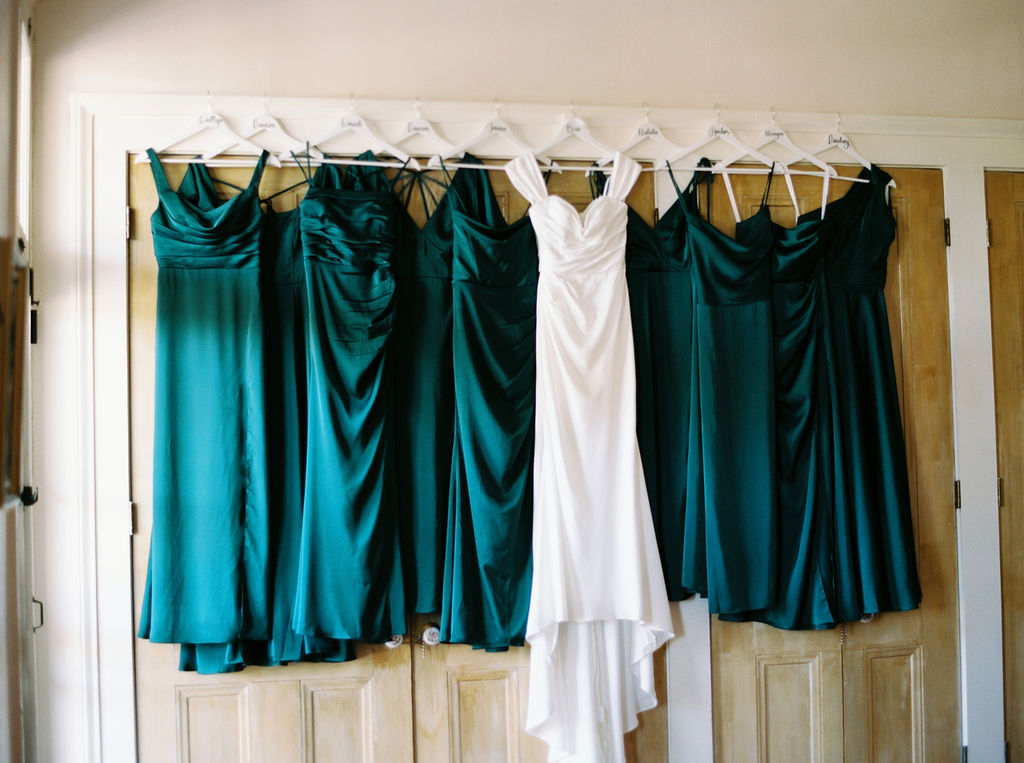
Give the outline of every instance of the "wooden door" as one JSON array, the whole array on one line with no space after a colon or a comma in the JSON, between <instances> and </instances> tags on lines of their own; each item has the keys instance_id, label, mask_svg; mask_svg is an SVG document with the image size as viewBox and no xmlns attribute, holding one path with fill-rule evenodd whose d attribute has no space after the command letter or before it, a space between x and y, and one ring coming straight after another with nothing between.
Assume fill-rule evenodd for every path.
<instances>
[{"instance_id":1,"label":"wooden door","mask_svg":"<svg viewBox=\"0 0 1024 763\"><path fill-rule=\"evenodd\" d=\"M504 653L490 653L463 645L428 645L417 643L425 627L438 618L426 615L410 617L410 634L400 647L360 646L357 660L342 664L297 664L272 668L248 668L239 673L211 676L177 672L178 648L136 639L136 686L139 759L143 761L188 761L192 763L239 761L364 761L439 763L454 761L503 761L528 763L546 761L546 745L523 732L528 684L528 649L515 647ZM130 192L133 226L129 244L130 272L131 476L139 524L134 546L135 626L137 630L152 524L153 373L157 270L148 218L158 201L148 165L132 165ZM639 728L626 739L628 758L637 763L656 763L667 759L667 729L665 649L655 654L660 706L641 715ZM550 187L581 208L590 200L589 184L582 172L570 172L551 178ZM528 206L499 170L490 174L506 220L519 219ZM300 181L300 171L267 169L260 191L263 197ZM638 183L629 201L649 219L653 217L653 184L648 173ZM248 181L251 168L214 170L214 176L242 186ZM168 165L169 182L175 188L184 172L184 165ZM288 209L301 201L301 190L295 190L275 209ZM414 204L409 211L422 224L425 211Z\"/></svg>"},{"instance_id":2,"label":"wooden door","mask_svg":"<svg viewBox=\"0 0 1024 763\"><path fill-rule=\"evenodd\" d=\"M1010 754L1007 760L1024 761L1024 646L1021 635L1024 624L1024 548L1021 543L1024 532L1024 348L1024 173L986 172L986 201L990 228L989 267L990 272L998 470L1002 485L1000 516L1002 587L1005 725Z\"/></svg>"},{"instance_id":3,"label":"wooden door","mask_svg":"<svg viewBox=\"0 0 1024 763\"><path fill-rule=\"evenodd\" d=\"M832 631L786 632L760 624L727 623L712 618L712 680L716 759L726 761L959 761L960 739L955 517L951 499L953 468L951 378L941 176L938 171L893 169L892 203L899 227L889 255L886 297L907 450L912 507L923 598L920 610L877 615L870 623L852 623ZM764 176L735 176L733 181L743 218L755 213L765 184ZM792 226L796 215L784 182L775 182L768 199L774 221ZM730 234L736 225L722 183L717 181L712 197L712 222ZM795 177L801 212L820 207L821 181ZM830 198L845 194L849 184L832 182ZM856 167L840 171L855 175Z\"/></svg>"}]
</instances>

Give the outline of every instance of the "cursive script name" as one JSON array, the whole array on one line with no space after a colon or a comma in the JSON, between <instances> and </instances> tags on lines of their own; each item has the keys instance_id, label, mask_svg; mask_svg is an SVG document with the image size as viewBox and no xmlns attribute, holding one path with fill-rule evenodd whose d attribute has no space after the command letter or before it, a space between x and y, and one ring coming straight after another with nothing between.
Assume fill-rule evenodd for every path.
<instances>
[{"instance_id":1,"label":"cursive script name","mask_svg":"<svg viewBox=\"0 0 1024 763\"><path fill-rule=\"evenodd\" d=\"M341 122L341 127L346 129L351 128L361 128L365 125L363 119L359 118L343 118Z\"/></svg>"},{"instance_id":2,"label":"cursive script name","mask_svg":"<svg viewBox=\"0 0 1024 763\"><path fill-rule=\"evenodd\" d=\"M263 118L257 117L252 120L252 125L254 129L263 130L276 128L277 124L276 120L272 118Z\"/></svg>"},{"instance_id":3,"label":"cursive script name","mask_svg":"<svg viewBox=\"0 0 1024 763\"><path fill-rule=\"evenodd\" d=\"M200 125L207 126L212 126L219 127L222 123L223 120L218 115L212 114L208 114L199 116L198 121Z\"/></svg>"},{"instance_id":4,"label":"cursive script name","mask_svg":"<svg viewBox=\"0 0 1024 763\"><path fill-rule=\"evenodd\" d=\"M491 134L500 133L504 133L508 132L508 128L503 124L491 122L488 126L489 131Z\"/></svg>"},{"instance_id":5,"label":"cursive script name","mask_svg":"<svg viewBox=\"0 0 1024 763\"><path fill-rule=\"evenodd\" d=\"M407 133L411 134L418 133L422 134L430 132L430 128L427 124L413 122L409 122L407 125Z\"/></svg>"},{"instance_id":6,"label":"cursive script name","mask_svg":"<svg viewBox=\"0 0 1024 763\"><path fill-rule=\"evenodd\" d=\"M637 128L637 135L642 138L659 136L660 131L657 127L651 126Z\"/></svg>"},{"instance_id":7,"label":"cursive script name","mask_svg":"<svg viewBox=\"0 0 1024 763\"><path fill-rule=\"evenodd\" d=\"M582 126L575 122L570 122L566 124L565 130L568 135L574 135L582 131Z\"/></svg>"},{"instance_id":8,"label":"cursive script name","mask_svg":"<svg viewBox=\"0 0 1024 763\"><path fill-rule=\"evenodd\" d=\"M828 137L828 146L839 146L845 149L850 149L850 142L848 138L841 134L830 134Z\"/></svg>"},{"instance_id":9,"label":"cursive script name","mask_svg":"<svg viewBox=\"0 0 1024 763\"><path fill-rule=\"evenodd\" d=\"M784 133L781 129L775 128L766 128L763 132L764 137L774 139L778 139L784 137Z\"/></svg>"},{"instance_id":10,"label":"cursive script name","mask_svg":"<svg viewBox=\"0 0 1024 763\"><path fill-rule=\"evenodd\" d=\"M707 137L720 137L732 134L729 128L725 126L710 126L707 131Z\"/></svg>"}]
</instances>

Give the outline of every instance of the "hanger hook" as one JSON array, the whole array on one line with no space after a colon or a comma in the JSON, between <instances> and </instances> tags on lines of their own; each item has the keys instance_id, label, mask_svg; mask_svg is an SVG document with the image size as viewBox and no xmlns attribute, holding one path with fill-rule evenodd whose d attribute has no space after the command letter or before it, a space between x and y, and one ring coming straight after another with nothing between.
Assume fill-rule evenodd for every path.
<instances>
[{"instance_id":1,"label":"hanger hook","mask_svg":"<svg viewBox=\"0 0 1024 763\"><path fill-rule=\"evenodd\" d=\"M716 117L716 123L720 122L720 116L721 110L720 105L717 101L714 106Z\"/></svg>"},{"instance_id":2,"label":"hanger hook","mask_svg":"<svg viewBox=\"0 0 1024 763\"><path fill-rule=\"evenodd\" d=\"M499 98L494 98L494 120L500 119L501 102Z\"/></svg>"},{"instance_id":3,"label":"hanger hook","mask_svg":"<svg viewBox=\"0 0 1024 763\"><path fill-rule=\"evenodd\" d=\"M835 128L835 132L838 133L840 132L841 118L840 113L836 112Z\"/></svg>"},{"instance_id":4,"label":"hanger hook","mask_svg":"<svg viewBox=\"0 0 1024 763\"><path fill-rule=\"evenodd\" d=\"M651 107L648 102L645 101L641 104L644 109L644 122L646 123L650 121L649 116L650 118Z\"/></svg>"},{"instance_id":5,"label":"hanger hook","mask_svg":"<svg viewBox=\"0 0 1024 763\"><path fill-rule=\"evenodd\" d=\"M421 110L422 102L417 95L415 105L415 111L416 119L422 119L422 114Z\"/></svg>"},{"instance_id":6,"label":"hanger hook","mask_svg":"<svg viewBox=\"0 0 1024 763\"><path fill-rule=\"evenodd\" d=\"M577 111L575 102L572 99L570 102L571 112L571 116L574 121L577 117Z\"/></svg>"},{"instance_id":7,"label":"hanger hook","mask_svg":"<svg viewBox=\"0 0 1024 763\"><path fill-rule=\"evenodd\" d=\"M776 110L773 104L770 108L770 126L775 129L776 126Z\"/></svg>"}]
</instances>

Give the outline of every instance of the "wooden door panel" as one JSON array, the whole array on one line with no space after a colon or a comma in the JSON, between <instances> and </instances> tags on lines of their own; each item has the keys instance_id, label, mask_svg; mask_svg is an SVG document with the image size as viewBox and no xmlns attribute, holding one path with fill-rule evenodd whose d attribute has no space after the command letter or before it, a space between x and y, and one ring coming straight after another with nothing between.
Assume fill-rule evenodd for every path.
<instances>
[{"instance_id":1,"label":"wooden door panel","mask_svg":"<svg viewBox=\"0 0 1024 763\"><path fill-rule=\"evenodd\" d=\"M1000 519L1003 619L1004 689L1006 736L1014 760L1021 760L1024 747L1024 644L1020 635L1024 630L1024 547L1019 540L1024 536L1024 428L1024 173L986 172L986 198L990 229L989 264L991 296L998 472L1002 486L1002 503Z\"/></svg>"},{"instance_id":2,"label":"wooden door panel","mask_svg":"<svg viewBox=\"0 0 1024 763\"><path fill-rule=\"evenodd\" d=\"M960 752L955 518L949 498L953 477L951 378L948 331L948 301L942 221L941 174L925 170L891 170L898 187L891 192L898 232L889 256L886 299L907 452L919 572L924 593L920 610L879 615L870 623L852 623L841 631L785 632L760 624L728 623L712 620L712 669L716 759L724 761L823 760L955 760ZM765 183L764 176L734 176L732 180L742 218L758 210ZM797 217L783 179L775 178L767 201L774 221L790 227ZM712 197L712 222L728 234L735 230L735 221L722 180L715 179ZM817 179L793 177L801 213L820 207L821 184ZM831 200L845 193L850 185L833 181L830 185ZM843 174L856 174L860 168L839 168Z\"/></svg>"}]
</instances>

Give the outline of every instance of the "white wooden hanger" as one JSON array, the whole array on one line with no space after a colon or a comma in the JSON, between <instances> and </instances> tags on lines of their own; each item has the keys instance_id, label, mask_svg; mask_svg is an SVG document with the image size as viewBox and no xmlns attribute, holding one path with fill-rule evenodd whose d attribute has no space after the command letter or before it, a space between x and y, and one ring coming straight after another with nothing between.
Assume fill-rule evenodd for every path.
<instances>
[{"instance_id":1,"label":"white wooden hanger","mask_svg":"<svg viewBox=\"0 0 1024 763\"><path fill-rule=\"evenodd\" d=\"M532 148L518 136L515 130L500 115L500 104L495 102L494 116L482 125L481 129L472 137L448 150L440 152L430 159L429 166L434 169L440 165L441 160L446 160L452 157L461 157L470 149L494 137L499 138L510 144L518 150L515 155L532 152Z\"/></svg>"},{"instance_id":2,"label":"white wooden hanger","mask_svg":"<svg viewBox=\"0 0 1024 763\"><path fill-rule=\"evenodd\" d=\"M413 168L420 167L410 156L395 145L381 138L367 120L358 113L353 99L348 109L325 135L312 142L317 148L323 158L321 146L331 140L349 133L354 133L366 141L366 147L375 153L386 153ZM304 152L296 152L296 156L304 156Z\"/></svg>"},{"instance_id":3,"label":"white wooden hanger","mask_svg":"<svg viewBox=\"0 0 1024 763\"><path fill-rule=\"evenodd\" d=\"M848 135L841 131L841 116L837 112L834 130L824 136L822 140L816 148L809 153L817 156L831 149L838 149L865 168L871 169L872 163L857 151ZM890 180L886 188L896 188L895 180Z\"/></svg>"},{"instance_id":4,"label":"white wooden hanger","mask_svg":"<svg viewBox=\"0 0 1024 763\"><path fill-rule=\"evenodd\" d=\"M761 149L770 144L776 144L787 150L794 155L788 162L780 162L787 170L790 164L800 161L805 161L812 164L822 170L823 175L822 196L820 209L823 220L828 196L829 179L838 175L835 169L794 143L782 128L776 124L776 109L772 106L770 110L770 124L762 130L760 138L751 146L755 149ZM791 175L787 172L784 177L798 218L800 213ZM735 154L719 162L716 166L724 166L734 163L744 156L741 154Z\"/></svg>"},{"instance_id":5,"label":"white wooden hanger","mask_svg":"<svg viewBox=\"0 0 1024 763\"><path fill-rule=\"evenodd\" d=\"M261 113L252 118L250 123L252 130L240 135L241 139L251 142L254 137L266 133L270 133L277 136L279 140L283 140L289 144L289 149L285 151L285 155L290 151L306 151L306 144L290 134L283 128L278 120L267 109L267 99L263 98ZM238 141L229 141L216 148L206 152L202 155L203 161L208 161L236 146ZM312 148L311 155L323 154ZM277 158L277 166L280 166L280 154Z\"/></svg>"},{"instance_id":6,"label":"white wooden hanger","mask_svg":"<svg viewBox=\"0 0 1024 763\"><path fill-rule=\"evenodd\" d=\"M258 156L262 154L263 148L239 135L230 128L224 118L212 109L212 99L208 104L208 108L194 117L190 122L188 129L179 134L174 138L154 150L158 155L166 152L183 142L198 135L211 131L221 136L225 142L231 141L229 148L238 148ZM186 162L193 163L204 161L204 157L192 157L185 159L170 159L174 163ZM148 154L143 153L136 157L136 163L149 163ZM280 162L272 155L268 162L275 166L280 166Z\"/></svg>"},{"instance_id":7,"label":"white wooden hanger","mask_svg":"<svg viewBox=\"0 0 1024 763\"><path fill-rule=\"evenodd\" d=\"M617 150L621 153L626 154L645 141L651 141L665 147L670 155L678 154L683 148L666 137L658 126L650 120L651 107L645 102L643 106L645 110L644 117L634 130L633 136L625 145ZM604 155L598 162L599 166L611 162L614 157L614 153Z\"/></svg>"},{"instance_id":8,"label":"white wooden hanger","mask_svg":"<svg viewBox=\"0 0 1024 763\"><path fill-rule=\"evenodd\" d=\"M706 146L718 140L722 141L731 146L739 152L735 156L742 158L748 157L766 165L773 170L777 162L768 156L738 139L729 127L721 122L720 115L720 106L716 102L715 109L716 121L706 129L703 136L695 143L682 149L666 160L669 167L680 159L694 154ZM735 218L738 223L741 219L734 193L727 175L734 170L728 170L719 164L709 169L717 174L722 174L726 182L726 187ZM696 171L701 168L693 167L688 169ZM764 173L758 169L757 174Z\"/></svg>"},{"instance_id":9,"label":"white wooden hanger","mask_svg":"<svg viewBox=\"0 0 1024 763\"><path fill-rule=\"evenodd\" d=\"M455 148L453 144L438 133L432 123L423 118L421 111L421 102L417 98L415 110L415 117L406 123L400 136L392 142L395 146L399 146L417 136L432 140L434 144L440 147L436 154L442 154Z\"/></svg>"},{"instance_id":10,"label":"white wooden hanger","mask_svg":"<svg viewBox=\"0 0 1024 763\"><path fill-rule=\"evenodd\" d=\"M530 152L539 160L558 168L546 155L551 149L570 139L574 138L582 141L597 149L602 157L616 154L615 149L602 142L593 136L586 121L577 115L575 105L572 103L570 116L565 117L556 134L548 142L533 148Z\"/></svg>"}]
</instances>

